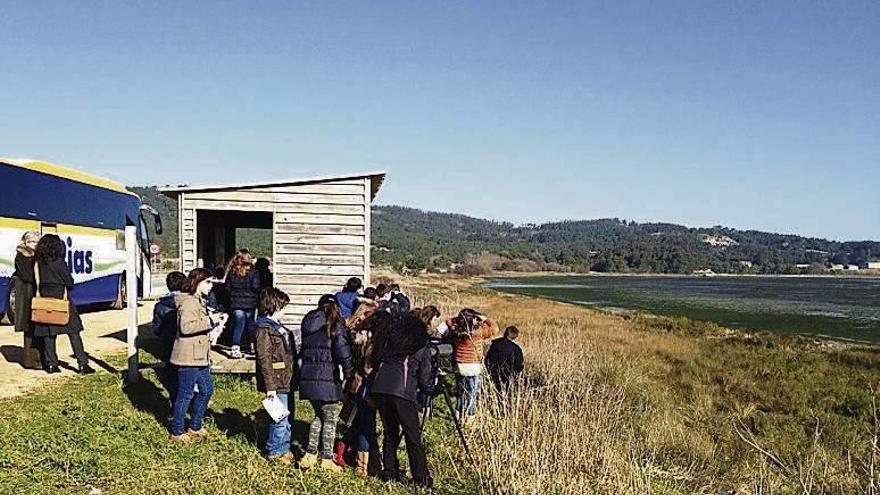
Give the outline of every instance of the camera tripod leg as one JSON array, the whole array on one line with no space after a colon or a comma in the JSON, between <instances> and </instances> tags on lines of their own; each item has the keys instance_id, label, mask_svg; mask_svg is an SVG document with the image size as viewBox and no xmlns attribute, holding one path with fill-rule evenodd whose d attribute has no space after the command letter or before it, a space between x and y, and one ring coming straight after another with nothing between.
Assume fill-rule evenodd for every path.
<instances>
[{"instance_id":1,"label":"camera tripod leg","mask_svg":"<svg viewBox=\"0 0 880 495\"><path fill-rule=\"evenodd\" d=\"M432 400L429 399L423 413L421 421L420 428L421 432L424 433L427 423L432 415Z\"/></svg>"},{"instance_id":2,"label":"camera tripod leg","mask_svg":"<svg viewBox=\"0 0 880 495\"><path fill-rule=\"evenodd\" d=\"M472 466L476 466L475 462L464 434L463 428L460 419L456 414L451 397L448 384L441 385L442 392L451 417L452 417L458 436L466 455Z\"/></svg>"}]
</instances>

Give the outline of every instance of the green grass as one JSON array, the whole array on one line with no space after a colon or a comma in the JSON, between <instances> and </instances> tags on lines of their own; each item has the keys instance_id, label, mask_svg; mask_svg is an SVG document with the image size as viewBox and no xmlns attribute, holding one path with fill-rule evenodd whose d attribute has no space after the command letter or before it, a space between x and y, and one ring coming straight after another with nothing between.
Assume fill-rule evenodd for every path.
<instances>
[{"instance_id":1,"label":"green grass","mask_svg":"<svg viewBox=\"0 0 880 495\"><path fill-rule=\"evenodd\" d=\"M260 398L251 381L233 376L214 376L215 394L211 401L207 427L213 435L209 441L185 445L170 444L168 440L170 410L166 395L152 370L144 370L144 380L127 387L116 373L73 378L59 385L49 386L23 397L0 401L0 488L1 494L86 494L96 487L106 494L162 494L323 493L347 494L376 493L413 493L402 485L358 478L349 471L340 475L301 471L270 464L262 457L258 445L264 444L267 416L261 411ZM457 446L445 421L439 418L430 423L426 436L430 461L442 493L471 493L475 491L470 472L454 470L449 459L460 461ZM300 401L297 405L294 438L304 442L308 422L313 416L309 403ZM111 363L122 368L122 359L110 359ZM406 455L401 451L400 459L405 464Z\"/></svg>"},{"instance_id":2,"label":"green grass","mask_svg":"<svg viewBox=\"0 0 880 495\"><path fill-rule=\"evenodd\" d=\"M736 485L756 471L755 448L746 444L740 435L753 441L773 455L782 465L773 467L791 479L813 479L815 493L861 493L866 485L877 481L871 463L878 451L874 443L880 434L875 402L880 388L880 348L765 333L746 334L727 330L710 323L693 322L684 318L660 318L638 314L632 319L637 329L689 336L693 349L689 352L658 350L653 352L658 380L666 386L667 401L673 403L689 429L711 447L700 456L700 449L690 448L683 457L691 461L696 476ZM663 457L672 460L682 444L673 444ZM822 468L809 473L812 465Z\"/></svg>"},{"instance_id":3,"label":"green grass","mask_svg":"<svg viewBox=\"0 0 880 495\"><path fill-rule=\"evenodd\" d=\"M875 471L880 432L875 403L880 385L880 348L766 334L737 332L683 318L659 318L646 315L618 316L534 298L495 293L452 280L428 278L412 290L415 302L440 301L446 314L467 304L521 328L531 386L524 388L509 415L492 416L469 433L479 468L469 469L446 416L432 420L426 433L429 462L439 493L681 494L714 492L733 487L738 493L831 494L876 493L880 478ZM330 475L269 465L261 455L266 419L252 380L217 375L208 426L214 437L206 443L180 446L168 443L169 404L151 369L144 371L144 381L125 388L119 373L79 377L41 388L25 396L0 402L0 494L86 494L96 486L105 494L382 493L413 493L405 486L355 478L354 474ZM305 402L298 402L294 437L302 442L313 411ZM124 367L123 357L108 359L117 370Z\"/></svg>"}]
</instances>

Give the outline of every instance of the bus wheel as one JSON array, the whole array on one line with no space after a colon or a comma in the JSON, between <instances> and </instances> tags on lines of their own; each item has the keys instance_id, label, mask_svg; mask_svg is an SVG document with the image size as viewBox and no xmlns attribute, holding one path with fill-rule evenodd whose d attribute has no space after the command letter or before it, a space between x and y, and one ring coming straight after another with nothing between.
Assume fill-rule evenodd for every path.
<instances>
[{"instance_id":1,"label":"bus wheel","mask_svg":"<svg viewBox=\"0 0 880 495\"><path fill-rule=\"evenodd\" d=\"M9 322L13 324L15 323L15 300L16 292L14 284L10 284L10 289L8 293L8 297L7 302L5 315Z\"/></svg>"},{"instance_id":2,"label":"bus wheel","mask_svg":"<svg viewBox=\"0 0 880 495\"><path fill-rule=\"evenodd\" d=\"M9 284L9 293L6 299L6 318L10 323L15 324L15 284ZM0 318L1 321L4 318Z\"/></svg>"},{"instance_id":3,"label":"bus wheel","mask_svg":"<svg viewBox=\"0 0 880 495\"><path fill-rule=\"evenodd\" d=\"M119 285L117 293L117 299L111 305L112 309L122 309L125 307L127 286L126 281L126 274L122 273L119 279Z\"/></svg>"}]
</instances>

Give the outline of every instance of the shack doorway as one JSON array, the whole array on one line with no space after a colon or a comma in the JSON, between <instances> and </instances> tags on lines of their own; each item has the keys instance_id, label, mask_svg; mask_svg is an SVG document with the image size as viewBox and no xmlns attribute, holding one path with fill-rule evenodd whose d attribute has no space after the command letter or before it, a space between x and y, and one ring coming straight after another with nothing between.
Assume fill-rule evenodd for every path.
<instances>
[{"instance_id":1,"label":"shack doorway","mask_svg":"<svg viewBox=\"0 0 880 495\"><path fill-rule=\"evenodd\" d=\"M218 266L225 267L237 250L244 248L248 249L254 258L267 258L274 272L273 245L273 228L274 214L270 211L210 210L197 209L196 214L196 239L197 265L211 269Z\"/></svg>"}]
</instances>

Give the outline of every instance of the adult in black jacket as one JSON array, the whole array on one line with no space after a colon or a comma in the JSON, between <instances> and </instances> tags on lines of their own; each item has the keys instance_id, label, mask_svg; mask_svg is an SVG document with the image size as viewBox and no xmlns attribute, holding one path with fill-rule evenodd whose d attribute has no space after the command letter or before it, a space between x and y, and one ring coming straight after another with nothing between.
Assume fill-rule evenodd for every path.
<instances>
[{"instance_id":1,"label":"adult in black jacket","mask_svg":"<svg viewBox=\"0 0 880 495\"><path fill-rule=\"evenodd\" d=\"M69 292L74 286L74 281L62 257L64 247L60 238L53 234L47 234L40 239L35 251L35 277L38 281L38 292L40 296L45 297L70 300ZM67 325L51 325L40 323L34 323L34 336L42 338L43 363L45 370L49 373L60 373L59 363L56 348L56 339L58 334L67 334L70 340L71 346L78 363L78 373L83 374L94 373L94 369L90 367L80 334L83 329L83 325L75 306L69 301L70 318Z\"/></svg>"},{"instance_id":2,"label":"adult in black jacket","mask_svg":"<svg viewBox=\"0 0 880 495\"><path fill-rule=\"evenodd\" d=\"M514 326L510 326L504 331L504 336L493 341L485 357L485 365L497 390L504 392L508 390L513 379L524 370L524 361L522 349L515 341L519 335L519 330Z\"/></svg>"},{"instance_id":3,"label":"adult in black jacket","mask_svg":"<svg viewBox=\"0 0 880 495\"><path fill-rule=\"evenodd\" d=\"M379 303L379 310L385 310L390 311L393 316L398 317L401 315L408 314L411 310L411 302L408 296L400 290L399 285L393 284L386 298Z\"/></svg>"},{"instance_id":4,"label":"adult in black jacket","mask_svg":"<svg viewBox=\"0 0 880 495\"><path fill-rule=\"evenodd\" d=\"M14 319L14 327L16 332L20 332L24 334L23 358L22 363L23 367L30 369L40 369L39 339L34 340L33 325L31 321L31 301L35 294L36 290L34 274L34 259L35 249L40 237L39 232L29 231L22 236L21 242L16 249L16 254L14 262L15 270L12 277L12 282L15 292Z\"/></svg>"},{"instance_id":5,"label":"adult in black jacket","mask_svg":"<svg viewBox=\"0 0 880 495\"><path fill-rule=\"evenodd\" d=\"M336 428L341 408L341 403L345 396L343 386L345 381L351 379L354 373L351 349L346 335L347 331L340 313L334 296L328 294L321 297L317 309L311 311L304 316L301 329L300 364L298 380L301 399L309 400L315 412L315 418L311 424L305 455L300 462L301 467L308 468L313 467L319 463L318 452L320 446L320 464L322 468L334 471L341 469L332 461Z\"/></svg>"},{"instance_id":6,"label":"adult in black jacket","mask_svg":"<svg viewBox=\"0 0 880 495\"><path fill-rule=\"evenodd\" d=\"M234 256L226 273L226 284L229 294L229 305L230 315L233 325L230 358L237 359L242 359L241 346L246 332L248 343L253 343L255 324L255 313L258 302L261 287L258 272L254 269L251 256L248 250L242 248Z\"/></svg>"},{"instance_id":7,"label":"adult in black jacket","mask_svg":"<svg viewBox=\"0 0 880 495\"><path fill-rule=\"evenodd\" d=\"M433 377L427 326L419 319L408 314L396 320L390 337L375 350L373 355L375 376L369 393L377 408L384 427L383 454L384 465L383 480L399 480L399 463L397 457L397 449L402 429L406 445L413 481L418 485L431 486L425 451L422 443L418 412L419 394L433 394Z\"/></svg>"}]
</instances>

